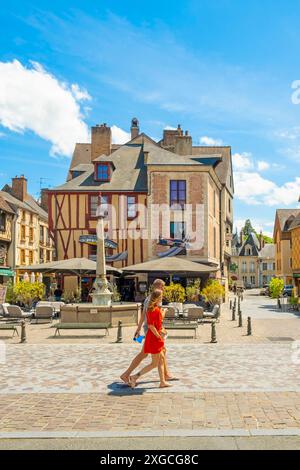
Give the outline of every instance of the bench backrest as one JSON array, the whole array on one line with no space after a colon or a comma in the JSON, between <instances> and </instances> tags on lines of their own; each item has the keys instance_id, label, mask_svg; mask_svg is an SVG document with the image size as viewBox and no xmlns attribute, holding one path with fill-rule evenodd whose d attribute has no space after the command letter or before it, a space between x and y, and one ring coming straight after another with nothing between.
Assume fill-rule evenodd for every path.
<instances>
[{"instance_id":1,"label":"bench backrest","mask_svg":"<svg viewBox=\"0 0 300 470\"><path fill-rule=\"evenodd\" d=\"M167 306L167 311L165 317L165 319L174 319L176 316L176 312L175 307L169 306L168 308Z\"/></svg>"},{"instance_id":2,"label":"bench backrest","mask_svg":"<svg viewBox=\"0 0 300 470\"><path fill-rule=\"evenodd\" d=\"M203 312L203 308L201 307L192 307L188 309L187 314L188 319L195 320L201 319L204 317Z\"/></svg>"},{"instance_id":3,"label":"bench backrest","mask_svg":"<svg viewBox=\"0 0 300 470\"><path fill-rule=\"evenodd\" d=\"M38 305L36 308L35 314L35 318L52 318L54 311L53 307L50 305Z\"/></svg>"},{"instance_id":4,"label":"bench backrest","mask_svg":"<svg viewBox=\"0 0 300 470\"><path fill-rule=\"evenodd\" d=\"M11 317L21 318L23 316L22 313L23 313L20 307L15 305L8 305L7 308L8 316Z\"/></svg>"}]
</instances>

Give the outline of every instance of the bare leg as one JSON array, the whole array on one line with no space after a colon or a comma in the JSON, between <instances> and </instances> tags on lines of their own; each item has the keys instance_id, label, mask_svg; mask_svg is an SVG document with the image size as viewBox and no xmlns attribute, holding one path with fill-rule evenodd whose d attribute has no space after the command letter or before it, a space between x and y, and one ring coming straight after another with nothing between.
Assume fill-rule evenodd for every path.
<instances>
[{"instance_id":1,"label":"bare leg","mask_svg":"<svg viewBox=\"0 0 300 470\"><path fill-rule=\"evenodd\" d=\"M173 376L169 369L168 364L166 352L167 352L165 347L163 351L163 357L164 371L165 379L168 380L177 380L176 377Z\"/></svg>"},{"instance_id":2,"label":"bare leg","mask_svg":"<svg viewBox=\"0 0 300 470\"><path fill-rule=\"evenodd\" d=\"M148 365L144 367L141 371L136 374L132 376L130 376L129 382L132 387L135 387L136 385L137 379L143 375L158 367L161 358L161 354L159 353L157 354L152 354L152 362Z\"/></svg>"},{"instance_id":3,"label":"bare leg","mask_svg":"<svg viewBox=\"0 0 300 470\"><path fill-rule=\"evenodd\" d=\"M148 355L146 352L145 354L142 348L142 351L135 356L130 365L128 369L120 376L121 380L128 384L130 375L133 371L135 369L139 366L139 365Z\"/></svg>"},{"instance_id":4,"label":"bare leg","mask_svg":"<svg viewBox=\"0 0 300 470\"><path fill-rule=\"evenodd\" d=\"M158 366L158 370L160 378L160 388L170 387L171 386L170 384L166 382L165 373L165 365L164 354L162 351L161 354Z\"/></svg>"}]
</instances>

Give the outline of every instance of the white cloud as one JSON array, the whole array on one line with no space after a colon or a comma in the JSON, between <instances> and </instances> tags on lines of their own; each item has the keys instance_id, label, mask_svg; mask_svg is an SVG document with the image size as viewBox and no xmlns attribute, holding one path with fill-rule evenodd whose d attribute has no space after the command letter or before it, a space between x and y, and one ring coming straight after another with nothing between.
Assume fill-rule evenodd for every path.
<instances>
[{"instance_id":1,"label":"white cloud","mask_svg":"<svg viewBox=\"0 0 300 470\"><path fill-rule=\"evenodd\" d=\"M266 170L270 168L270 164L268 162L264 161L258 161L257 164L258 171L262 171Z\"/></svg>"},{"instance_id":2,"label":"white cloud","mask_svg":"<svg viewBox=\"0 0 300 470\"><path fill-rule=\"evenodd\" d=\"M90 101L91 99L91 97L87 91L88 90L83 89L79 89L81 88L76 84L72 84L71 87L72 92L74 96L77 101L82 101L86 100Z\"/></svg>"},{"instance_id":3,"label":"white cloud","mask_svg":"<svg viewBox=\"0 0 300 470\"><path fill-rule=\"evenodd\" d=\"M264 178L258 172L247 172L237 171L234 176L235 182L235 196L247 204L252 205L285 206L296 205L298 201L300 192L300 177L296 177L294 181L284 183L283 185L279 186L272 181Z\"/></svg>"},{"instance_id":4,"label":"white cloud","mask_svg":"<svg viewBox=\"0 0 300 470\"><path fill-rule=\"evenodd\" d=\"M203 136L199 138L200 144L208 146L221 146L223 145L223 141L220 139L216 139L211 137L205 136Z\"/></svg>"},{"instance_id":5,"label":"white cloud","mask_svg":"<svg viewBox=\"0 0 300 470\"><path fill-rule=\"evenodd\" d=\"M65 83L60 82L57 78L48 72L38 63L31 62L31 67L25 67L19 61L15 60L11 62L0 62L0 124L12 131L19 132L30 130L51 143L50 154L55 155L62 155L71 156L76 142L89 142L88 128L82 117L79 101L91 99L86 90L81 90L78 85L74 84L70 87Z\"/></svg>"},{"instance_id":6,"label":"white cloud","mask_svg":"<svg viewBox=\"0 0 300 470\"><path fill-rule=\"evenodd\" d=\"M112 136L112 143L115 144L124 144L131 140L131 134L116 126L116 125L112 125L114 126L111 126Z\"/></svg>"},{"instance_id":7,"label":"white cloud","mask_svg":"<svg viewBox=\"0 0 300 470\"><path fill-rule=\"evenodd\" d=\"M254 166L253 165L251 158L252 154L247 152L243 152L241 153L237 153L233 154L232 158L233 166L234 170L245 170L250 169Z\"/></svg>"}]
</instances>

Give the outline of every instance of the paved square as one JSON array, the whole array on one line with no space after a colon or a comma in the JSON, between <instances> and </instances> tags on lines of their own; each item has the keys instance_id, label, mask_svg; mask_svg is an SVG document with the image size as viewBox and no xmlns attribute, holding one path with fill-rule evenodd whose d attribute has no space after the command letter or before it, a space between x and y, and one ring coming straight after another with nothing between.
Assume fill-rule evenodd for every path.
<instances>
[{"instance_id":1,"label":"paved square","mask_svg":"<svg viewBox=\"0 0 300 470\"><path fill-rule=\"evenodd\" d=\"M6 360L0 366L0 437L48 436L121 435L156 435L161 432L182 435L217 434L242 435L260 433L300 434L300 357L294 341L272 341L268 338L289 337L299 340L298 319L294 314L277 312L270 299L255 298L252 293L244 301L242 307L245 316L251 312L255 320L254 336L248 337L230 319L230 312L225 309L217 329L220 343L209 344L209 325L199 327L201 334L198 340L168 340L168 356L172 371L180 380L173 383L173 388L162 390L158 389L158 377L155 371L143 378L136 389L132 390L120 382L119 375L125 369L140 347L130 340L131 333L124 336L124 343L118 345L111 339L92 339L84 343L73 338L70 342L45 340L21 345L6 340Z\"/></svg>"}]
</instances>

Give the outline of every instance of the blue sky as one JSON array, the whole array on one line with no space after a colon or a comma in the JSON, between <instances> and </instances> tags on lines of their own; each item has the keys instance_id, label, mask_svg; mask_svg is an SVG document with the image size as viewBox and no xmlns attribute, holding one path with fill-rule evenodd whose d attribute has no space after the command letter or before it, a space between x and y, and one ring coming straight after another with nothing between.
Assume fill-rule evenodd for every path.
<instances>
[{"instance_id":1,"label":"blue sky","mask_svg":"<svg viewBox=\"0 0 300 470\"><path fill-rule=\"evenodd\" d=\"M154 138L160 138L164 127L180 124L192 134L194 144L220 142L231 145L235 169L235 217L238 227L245 218L250 218L258 229L271 233L275 210L279 207L296 207L300 189L300 87L299 21L300 5L298 1L267 0L246 2L239 0L128 1L124 0L47 1L37 2L12 0L8 3L1 1L0 62L0 186L10 181L11 176L23 173L29 178L29 190L38 195L40 186L54 186L64 181L71 152L75 142L88 139L89 126L106 121L113 129L114 139L125 141L132 116L138 116L142 130Z\"/></svg>"}]
</instances>

